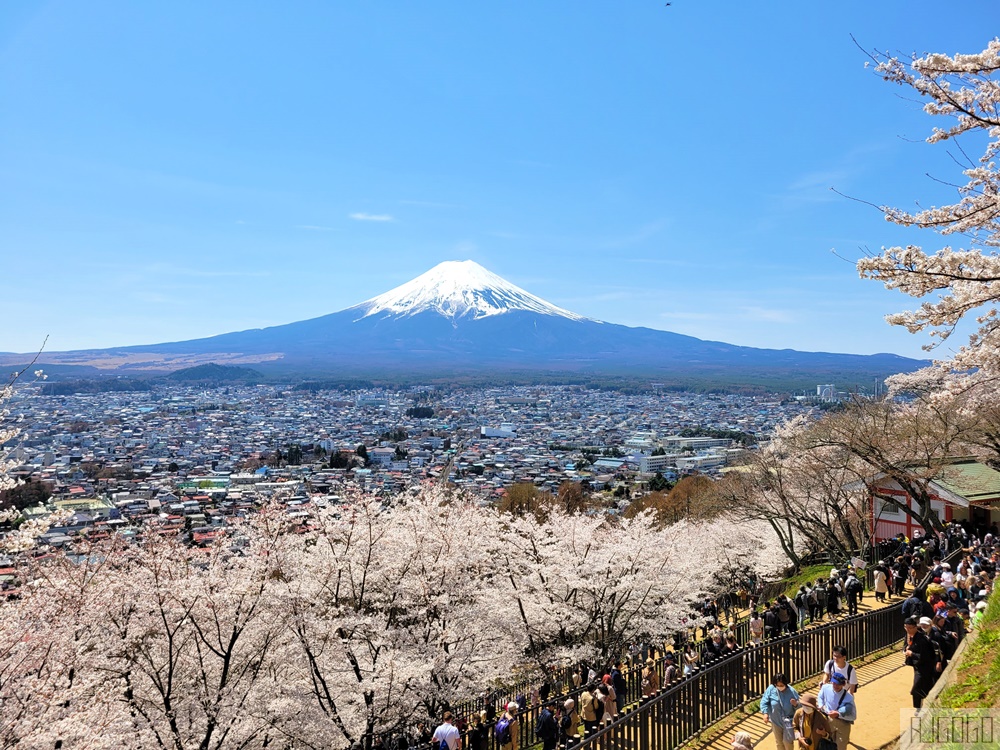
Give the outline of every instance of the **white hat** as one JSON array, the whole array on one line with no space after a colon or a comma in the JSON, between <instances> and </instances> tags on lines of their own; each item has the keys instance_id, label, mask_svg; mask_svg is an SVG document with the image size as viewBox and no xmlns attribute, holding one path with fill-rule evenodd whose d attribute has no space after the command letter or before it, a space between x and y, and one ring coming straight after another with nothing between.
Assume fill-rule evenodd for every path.
<instances>
[{"instance_id":1,"label":"white hat","mask_svg":"<svg viewBox=\"0 0 1000 750\"><path fill-rule=\"evenodd\" d=\"M951 568L950 564L946 562L945 562L941 564L941 566L942 568L949 569Z\"/></svg>"},{"instance_id":2,"label":"white hat","mask_svg":"<svg viewBox=\"0 0 1000 750\"><path fill-rule=\"evenodd\" d=\"M507 705L507 711L512 714L518 713L519 706L516 701L510 701Z\"/></svg>"},{"instance_id":3,"label":"white hat","mask_svg":"<svg viewBox=\"0 0 1000 750\"><path fill-rule=\"evenodd\" d=\"M925 616L920 618L918 623L921 627L930 626L934 625L931 618Z\"/></svg>"},{"instance_id":4,"label":"white hat","mask_svg":"<svg viewBox=\"0 0 1000 750\"><path fill-rule=\"evenodd\" d=\"M980 601L976 606L977 611L978 610L985 610L987 607L987 603L984 601Z\"/></svg>"}]
</instances>

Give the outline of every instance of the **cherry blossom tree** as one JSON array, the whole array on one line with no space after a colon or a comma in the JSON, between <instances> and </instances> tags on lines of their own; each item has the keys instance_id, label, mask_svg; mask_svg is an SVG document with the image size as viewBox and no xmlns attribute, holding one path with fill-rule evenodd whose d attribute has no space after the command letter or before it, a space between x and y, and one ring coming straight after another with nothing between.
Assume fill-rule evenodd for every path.
<instances>
[{"instance_id":1,"label":"cherry blossom tree","mask_svg":"<svg viewBox=\"0 0 1000 750\"><path fill-rule=\"evenodd\" d=\"M698 601L717 592L721 565L775 568L774 545L761 535L762 526L721 519L661 527L650 512L626 519L571 513L553 506L541 519L530 513L515 518L430 485L415 496L388 500L359 495L320 513L306 532L290 527L282 505L269 506L231 527L229 537L206 550L151 531L140 545L113 538L70 556L23 557L22 596L0 607L0 746L24 748L148 747L175 750L220 750L276 747L343 748L403 729L442 710L446 703L474 697L533 663L542 669L562 660L612 661L633 640L664 638L686 629ZM735 545L739 555L719 555Z\"/></svg>"},{"instance_id":2,"label":"cherry blossom tree","mask_svg":"<svg viewBox=\"0 0 1000 750\"><path fill-rule=\"evenodd\" d=\"M398 731L417 716L418 706L426 716L437 714L442 701L473 696L493 681L509 675L521 652L509 637L509 609L502 606L495 593L496 564L490 520L496 515L430 486L407 502L388 507L372 498L358 497L340 509L338 518L326 515L315 534L291 544L298 547L284 572L286 609L309 676L310 699L318 721L326 721L343 742L364 741L375 734Z\"/></svg>"},{"instance_id":3,"label":"cherry blossom tree","mask_svg":"<svg viewBox=\"0 0 1000 750\"><path fill-rule=\"evenodd\" d=\"M649 511L612 523L600 517L566 513L555 509L542 522L530 517L507 519L508 528L504 548L505 582L510 588L505 597L516 607L529 653L543 673L549 664L583 659L606 663L621 655L629 642L650 637L664 637L685 629L695 606L711 589L716 562L703 525L681 523L663 530Z\"/></svg>"},{"instance_id":4,"label":"cherry blossom tree","mask_svg":"<svg viewBox=\"0 0 1000 750\"><path fill-rule=\"evenodd\" d=\"M117 542L96 547L80 561L58 556L23 571L26 595L2 608L3 634L8 643L29 622L37 628L26 642L19 643L1 665L13 678L2 686L3 723L18 747L145 747L177 750L263 747L293 738L304 743L318 738L308 736L294 710L304 695L285 621L279 608L270 606L280 558L279 534L267 531L265 513L257 521L252 541L243 554L236 556L223 546L207 551L189 548L172 539L151 539L136 548Z\"/></svg>"},{"instance_id":5,"label":"cherry blossom tree","mask_svg":"<svg viewBox=\"0 0 1000 750\"><path fill-rule=\"evenodd\" d=\"M889 81L910 89L927 100L924 109L930 115L947 118L951 124L934 129L927 141L934 144L959 140L985 141L983 152L976 160L969 159L959 145L959 153L967 162L963 171L965 183L957 187L957 200L953 204L911 212L891 207L881 207L887 220L901 225L931 229L945 236L961 238L965 246L946 245L932 254L917 246L883 248L881 253L858 261L860 276L883 282L887 288L924 300L918 308L888 316L887 321L913 332L928 331L935 340L925 348L932 349L948 339L963 318L974 317L979 329L952 356L915 375L895 377L890 384L897 388L943 389L956 394L977 385L994 381L1000 372L1000 319L996 305L1000 295L1000 258L995 250L1000 244L1000 180L996 160L1000 142L1000 39L993 39L980 53L949 56L937 53L906 60L875 52L876 71Z\"/></svg>"}]
</instances>

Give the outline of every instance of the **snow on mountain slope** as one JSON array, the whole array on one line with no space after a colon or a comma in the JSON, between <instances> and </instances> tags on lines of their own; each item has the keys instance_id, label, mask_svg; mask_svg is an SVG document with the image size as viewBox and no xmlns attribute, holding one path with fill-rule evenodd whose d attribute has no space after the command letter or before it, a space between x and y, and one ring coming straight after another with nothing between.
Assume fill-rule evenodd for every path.
<instances>
[{"instance_id":1,"label":"snow on mountain slope","mask_svg":"<svg viewBox=\"0 0 1000 750\"><path fill-rule=\"evenodd\" d=\"M358 319L378 315L387 318L407 317L430 311L452 319L464 318L477 319L519 310L583 321L589 319L553 305L505 280L472 260L460 261L446 261L408 282L351 308L363 313Z\"/></svg>"}]
</instances>

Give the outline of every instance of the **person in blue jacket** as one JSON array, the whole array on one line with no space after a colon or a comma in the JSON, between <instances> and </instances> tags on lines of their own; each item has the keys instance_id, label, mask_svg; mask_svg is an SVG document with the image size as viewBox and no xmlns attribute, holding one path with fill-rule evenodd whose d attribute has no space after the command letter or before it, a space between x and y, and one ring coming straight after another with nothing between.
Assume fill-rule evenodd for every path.
<instances>
[{"instance_id":1,"label":"person in blue jacket","mask_svg":"<svg viewBox=\"0 0 1000 750\"><path fill-rule=\"evenodd\" d=\"M771 727L777 750L795 750L794 735L790 730L786 736L786 726L791 730L791 720L798 706L799 694L788 682L786 675L779 672L772 677L771 685L765 690L760 702L760 711L764 718L765 723Z\"/></svg>"}]
</instances>

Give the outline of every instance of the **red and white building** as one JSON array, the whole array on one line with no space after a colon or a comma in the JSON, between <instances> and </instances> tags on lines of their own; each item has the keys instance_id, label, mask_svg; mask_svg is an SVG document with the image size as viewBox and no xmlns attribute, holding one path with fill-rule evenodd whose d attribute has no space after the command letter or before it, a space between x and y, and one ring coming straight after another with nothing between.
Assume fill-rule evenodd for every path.
<instances>
[{"instance_id":1,"label":"red and white building","mask_svg":"<svg viewBox=\"0 0 1000 750\"><path fill-rule=\"evenodd\" d=\"M931 498L931 507L942 522L969 521L975 527L989 528L992 523L1000 522L1000 473L975 459L964 457L953 459L942 467L928 485ZM914 507L912 498L897 482L884 475L875 479L870 520L875 542L891 539L902 533L911 539L925 534L923 528L898 506ZM894 502L884 499L890 497Z\"/></svg>"}]
</instances>

